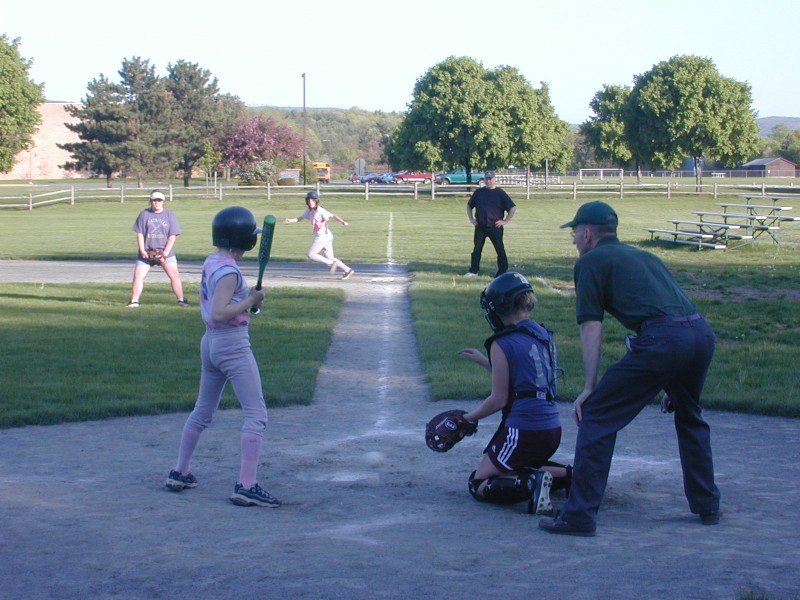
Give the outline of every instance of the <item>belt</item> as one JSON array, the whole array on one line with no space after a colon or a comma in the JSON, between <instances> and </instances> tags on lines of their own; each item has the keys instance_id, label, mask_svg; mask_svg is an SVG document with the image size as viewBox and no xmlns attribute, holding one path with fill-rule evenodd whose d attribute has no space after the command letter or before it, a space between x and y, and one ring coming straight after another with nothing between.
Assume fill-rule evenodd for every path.
<instances>
[{"instance_id":1,"label":"belt","mask_svg":"<svg viewBox=\"0 0 800 600\"><path fill-rule=\"evenodd\" d=\"M697 313L687 316L671 316L667 315L653 318L643 321L639 327L639 332L652 325L664 323L678 323L694 321L702 318L702 314Z\"/></svg>"},{"instance_id":2,"label":"belt","mask_svg":"<svg viewBox=\"0 0 800 600\"><path fill-rule=\"evenodd\" d=\"M527 398L548 399L548 395L546 391L542 391L531 390L529 391L514 392L514 399Z\"/></svg>"}]
</instances>

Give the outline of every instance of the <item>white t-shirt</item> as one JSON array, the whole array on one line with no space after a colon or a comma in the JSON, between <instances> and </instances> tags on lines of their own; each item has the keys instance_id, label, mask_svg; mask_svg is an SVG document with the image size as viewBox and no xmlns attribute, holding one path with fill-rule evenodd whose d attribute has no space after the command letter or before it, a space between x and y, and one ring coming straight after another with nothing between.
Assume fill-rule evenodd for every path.
<instances>
[{"instance_id":1,"label":"white t-shirt","mask_svg":"<svg viewBox=\"0 0 800 600\"><path fill-rule=\"evenodd\" d=\"M317 206L314 210L308 209L298 218L302 219L306 219L310 221L315 239L322 238L332 239L333 235L328 226L328 221L334 216L331 212L321 206Z\"/></svg>"}]
</instances>

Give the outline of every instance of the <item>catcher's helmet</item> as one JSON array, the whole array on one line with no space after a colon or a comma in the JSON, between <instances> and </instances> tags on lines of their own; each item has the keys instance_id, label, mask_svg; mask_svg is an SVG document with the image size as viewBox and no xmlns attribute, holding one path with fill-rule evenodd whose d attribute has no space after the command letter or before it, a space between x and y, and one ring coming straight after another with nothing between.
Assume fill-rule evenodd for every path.
<instances>
[{"instance_id":1,"label":"catcher's helmet","mask_svg":"<svg viewBox=\"0 0 800 600\"><path fill-rule=\"evenodd\" d=\"M244 207L232 206L224 209L217 213L212 222L212 241L215 246L223 248L238 249L246 251L252 249L257 243L257 234L262 231L257 227L257 223L253 213Z\"/></svg>"},{"instance_id":2,"label":"catcher's helmet","mask_svg":"<svg viewBox=\"0 0 800 600\"><path fill-rule=\"evenodd\" d=\"M521 294L527 292L533 293L533 288L526 278L522 274L515 272L506 272L493 280L483 291L480 298L481 306L486 313L486 319L492 328L496 332L505 327L500 317L513 311L515 299Z\"/></svg>"}]
</instances>

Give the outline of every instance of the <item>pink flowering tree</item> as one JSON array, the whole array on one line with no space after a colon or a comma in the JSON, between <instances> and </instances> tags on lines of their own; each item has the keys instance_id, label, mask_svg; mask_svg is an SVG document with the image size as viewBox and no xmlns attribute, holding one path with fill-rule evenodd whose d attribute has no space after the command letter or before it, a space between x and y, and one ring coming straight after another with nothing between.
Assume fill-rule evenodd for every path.
<instances>
[{"instance_id":1,"label":"pink flowering tree","mask_svg":"<svg viewBox=\"0 0 800 600\"><path fill-rule=\"evenodd\" d=\"M223 157L223 165L235 169L246 169L254 164L267 161L272 163L285 162L302 157L303 139L296 134L290 126L277 123L274 119L257 116L240 122L232 134L225 139L222 147Z\"/></svg>"}]
</instances>

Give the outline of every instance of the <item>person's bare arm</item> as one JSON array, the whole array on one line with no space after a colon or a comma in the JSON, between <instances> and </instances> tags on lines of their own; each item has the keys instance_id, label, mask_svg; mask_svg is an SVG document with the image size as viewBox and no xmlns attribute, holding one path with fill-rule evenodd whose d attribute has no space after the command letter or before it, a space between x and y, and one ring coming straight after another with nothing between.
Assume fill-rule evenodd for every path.
<instances>
[{"instance_id":1,"label":"person's bare arm","mask_svg":"<svg viewBox=\"0 0 800 600\"><path fill-rule=\"evenodd\" d=\"M464 418L469 421L474 423L480 419L493 414L503 409L508 400L510 381L510 372L507 359L503 351L497 343L493 343L490 350L491 354L492 386L490 395L475 409L465 414Z\"/></svg>"},{"instance_id":2,"label":"person's bare arm","mask_svg":"<svg viewBox=\"0 0 800 600\"><path fill-rule=\"evenodd\" d=\"M585 321L580 324L580 335L584 373L584 388L574 402L573 415L578 424L582 418L581 409L582 404L595 388L599 368L602 346L603 325L601 321Z\"/></svg>"},{"instance_id":3,"label":"person's bare arm","mask_svg":"<svg viewBox=\"0 0 800 600\"><path fill-rule=\"evenodd\" d=\"M489 361L487 357L481 352L477 349L473 348L465 348L458 351L457 354L466 358L491 371L491 366Z\"/></svg>"},{"instance_id":4,"label":"person's bare arm","mask_svg":"<svg viewBox=\"0 0 800 600\"><path fill-rule=\"evenodd\" d=\"M511 220L515 213L517 208L516 206L513 206L507 213L504 219L499 220L494 224L498 227L501 227L507 224Z\"/></svg>"},{"instance_id":5,"label":"person's bare arm","mask_svg":"<svg viewBox=\"0 0 800 600\"><path fill-rule=\"evenodd\" d=\"M477 225L477 222L474 217L472 208L468 205L467 206L466 210L469 222L473 225Z\"/></svg>"},{"instance_id":6,"label":"person's bare arm","mask_svg":"<svg viewBox=\"0 0 800 600\"><path fill-rule=\"evenodd\" d=\"M265 294L265 290L256 290L254 287L250 288L248 296L239 302L231 303L232 298L236 288L237 282L237 275L234 273L229 273L221 278L215 287L211 309L211 317L216 322L224 323L255 306L260 306L263 301Z\"/></svg>"}]
</instances>

